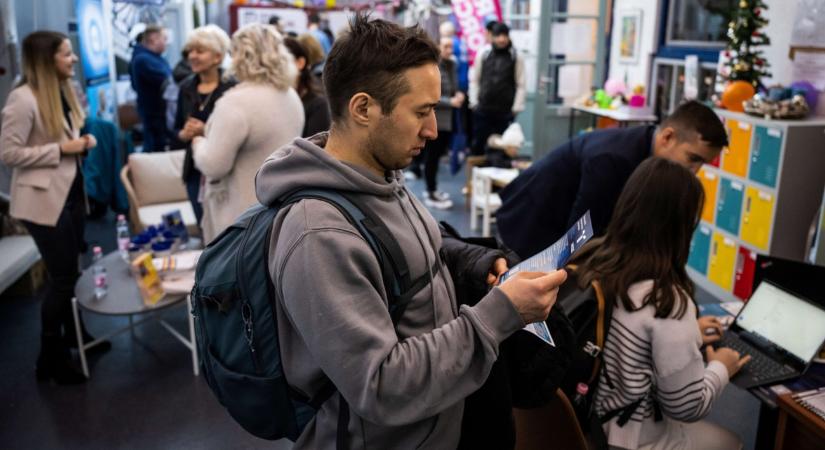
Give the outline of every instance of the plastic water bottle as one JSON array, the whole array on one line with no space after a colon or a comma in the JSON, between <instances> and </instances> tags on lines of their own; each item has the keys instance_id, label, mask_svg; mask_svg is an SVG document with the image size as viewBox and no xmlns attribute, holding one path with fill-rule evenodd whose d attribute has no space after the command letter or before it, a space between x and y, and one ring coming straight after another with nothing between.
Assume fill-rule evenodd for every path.
<instances>
[{"instance_id":1,"label":"plastic water bottle","mask_svg":"<svg viewBox=\"0 0 825 450\"><path fill-rule=\"evenodd\" d=\"M95 298L99 300L106 296L107 290L107 278L105 269L100 262L103 256L101 247L95 246L93 249L93 268L92 266L94 285L94 292Z\"/></svg>"},{"instance_id":2,"label":"plastic water bottle","mask_svg":"<svg viewBox=\"0 0 825 450\"><path fill-rule=\"evenodd\" d=\"M125 261L129 261L130 234L128 224L125 215L121 214L117 216L116 232L117 236L117 243L120 254Z\"/></svg>"},{"instance_id":3,"label":"plastic water bottle","mask_svg":"<svg viewBox=\"0 0 825 450\"><path fill-rule=\"evenodd\" d=\"M576 387L576 394L572 402L574 406L578 408L583 407L589 390L589 386L585 383L579 382Z\"/></svg>"}]
</instances>

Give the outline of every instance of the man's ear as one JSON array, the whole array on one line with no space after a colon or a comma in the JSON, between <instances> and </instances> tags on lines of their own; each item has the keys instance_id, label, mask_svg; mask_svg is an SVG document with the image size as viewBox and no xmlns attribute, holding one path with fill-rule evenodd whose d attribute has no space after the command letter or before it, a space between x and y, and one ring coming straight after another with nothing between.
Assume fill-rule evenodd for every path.
<instances>
[{"instance_id":1,"label":"man's ear","mask_svg":"<svg viewBox=\"0 0 825 450\"><path fill-rule=\"evenodd\" d=\"M378 107L369 94L363 92L359 92L352 96L348 104L349 112L352 121L358 125L364 126L368 126L370 121L370 109Z\"/></svg>"}]
</instances>

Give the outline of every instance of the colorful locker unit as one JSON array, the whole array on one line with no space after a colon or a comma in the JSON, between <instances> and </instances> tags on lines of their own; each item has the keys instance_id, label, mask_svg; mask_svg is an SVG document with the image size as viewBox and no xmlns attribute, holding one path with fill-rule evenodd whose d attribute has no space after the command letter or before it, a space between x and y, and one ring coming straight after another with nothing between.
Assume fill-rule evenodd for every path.
<instances>
[{"instance_id":1,"label":"colorful locker unit","mask_svg":"<svg viewBox=\"0 0 825 450\"><path fill-rule=\"evenodd\" d=\"M689 256L687 265L703 275L707 275L709 256L711 241L711 229L704 225L699 225L694 232L691 242Z\"/></svg>"},{"instance_id":2,"label":"colorful locker unit","mask_svg":"<svg viewBox=\"0 0 825 450\"><path fill-rule=\"evenodd\" d=\"M771 223L775 200L774 194L749 186L746 190L745 199L745 206L743 214L741 230L741 239L763 250L768 250L769 243L771 232Z\"/></svg>"},{"instance_id":3,"label":"colorful locker unit","mask_svg":"<svg viewBox=\"0 0 825 450\"><path fill-rule=\"evenodd\" d=\"M711 244L710 260L708 270L708 279L726 291L731 291L737 252L735 242L731 239L719 233L713 233Z\"/></svg>"},{"instance_id":4,"label":"colorful locker unit","mask_svg":"<svg viewBox=\"0 0 825 450\"><path fill-rule=\"evenodd\" d=\"M748 123L732 119L728 119L727 123L729 132L729 146L723 151L722 166L722 170L745 178L748 167L749 153L751 143L752 125Z\"/></svg>"},{"instance_id":5,"label":"colorful locker unit","mask_svg":"<svg viewBox=\"0 0 825 450\"><path fill-rule=\"evenodd\" d=\"M760 126L756 126L754 135L749 174L749 178L752 180L772 188L776 186L781 152L782 140L782 130L776 128Z\"/></svg>"},{"instance_id":6,"label":"colorful locker unit","mask_svg":"<svg viewBox=\"0 0 825 450\"><path fill-rule=\"evenodd\" d=\"M749 299L752 293L755 273L757 254L746 247L740 246L738 251L733 292L735 296L745 301Z\"/></svg>"},{"instance_id":7,"label":"colorful locker unit","mask_svg":"<svg viewBox=\"0 0 825 450\"><path fill-rule=\"evenodd\" d=\"M719 196L717 205L716 218L715 222L718 227L730 233L736 237L739 233L740 219L744 194L744 185L740 182L731 180L723 177L720 183Z\"/></svg>"},{"instance_id":8,"label":"colorful locker unit","mask_svg":"<svg viewBox=\"0 0 825 450\"><path fill-rule=\"evenodd\" d=\"M703 186L705 194L705 201L702 212L701 219L712 225L714 218L714 214L716 206L716 200L719 182L719 179L716 173L702 168L699 172L698 176Z\"/></svg>"}]
</instances>

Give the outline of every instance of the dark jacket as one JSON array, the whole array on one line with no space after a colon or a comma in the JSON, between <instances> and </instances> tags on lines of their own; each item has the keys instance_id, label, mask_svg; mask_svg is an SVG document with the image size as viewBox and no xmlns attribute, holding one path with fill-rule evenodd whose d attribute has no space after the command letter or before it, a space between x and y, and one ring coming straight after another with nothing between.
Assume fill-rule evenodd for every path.
<instances>
[{"instance_id":1,"label":"dark jacket","mask_svg":"<svg viewBox=\"0 0 825 450\"><path fill-rule=\"evenodd\" d=\"M437 121L438 131L444 131L448 132L452 131L454 109L450 102L451 98L455 95L458 89L458 84L456 66L455 62L449 59L440 59L439 66L441 77L441 97L438 104L435 109Z\"/></svg>"},{"instance_id":2,"label":"dark jacket","mask_svg":"<svg viewBox=\"0 0 825 450\"><path fill-rule=\"evenodd\" d=\"M515 73L517 57L512 45L502 49L493 48L482 61L478 104L481 111L509 113L512 109L515 99L517 86Z\"/></svg>"},{"instance_id":3,"label":"dark jacket","mask_svg":"<svg viewBox=\"0 0 825 450\"><path fill-rule=\"evenodd\" d=\"M547 320L557 346L551 347L529 333L522 331L516 332L501 343L499 357L492 367L484 385L466 398L458 450L486 448L501 450L515 448L515 428L511 408L533 408L546 404L554 395L571 363L575 339L571 324L565 315L554 308ZM510 267L518 263L518 257L511 252L499 249L500 244L493 238L461 238L455 230L445 222L441 222L442 244L441 254L452 276L459 305L474 306L489 290L484 281L489 269L497 258L505 256Z\"/></svg>"},{"instance_id":4,"label":"dark jacket","mask_svg":"<svg viewBox=\"0 0 825 450\"><path fill-rule=\"evenodd\" d=\"M164 84L171 75L171 68L165 59L159 54L153 52L141 45L136 45L133 50L133 54L129 67L132 87L137 93L138 110L142 117L164 117L165 111L165 103L162 96L162 91Z\"/></svg>"},{"instance_id":5,"label":"dark jacket","mask_svg":"<svg viewBox=\"0 0 825 450\"><path fill-rule=\"evenodd\" d=\"M329 130L331 122L329 106L326 98L322 95L314 93L308 93L301 98L305 115L305 121L304 128L301 136L307 138L321 132Z\"/></svg>"},{"instance_id":6,"label":"dark jacket","mask_svg":"<svg viewBox=\"0 0 825 450\"><path fill-rule=\"evenodd\" d=\"M144 127L145 143L150 143L148 151L162 150L167 141L168 133L165 120L166 104L163 95L164 86L171 78L171 68L163 57L138 44L134 47L132 57L129 66L132 87L137 93L137 108Z\"/></svg>"},{"instance_id":7,"label":"dark jacket","mask_svg":"<svg viewBox=\"0 0 825 450\"><path fill-rule=\"evenodd\" d=\"M182 148L186 149L182 176L184 181L194 176L200 176L200 172L194 167L192 156L191 142L183 142L177 139L178 134L183 128L188 118L193 117L206 122L213 111L216 101L229 89L238 83L233 79L224 79L221 72L220 82L211 95L207 95L202 104L201 94L196 90L200 80L199 76L193 73L182 81L180 85L174 128L174 135L176 139L175 148Z\"/></svg>"},{"instance_id":8,"label":"dark jacket","mask_svg":"<svg viewBox=\"0 0 825 450\"><path fill-rule=\"evenodd\" d=\"M641 162L652 154L653 126L600 130L582 135L556 148L543 158L535 163L500 192L503 204L496 215L498 229L502 240L522 258L526 258L546 248L564 234L581 215L590 210L595 235L603 234L611 217L616 201L630 175Z\"/></svg>"}]
</instances>

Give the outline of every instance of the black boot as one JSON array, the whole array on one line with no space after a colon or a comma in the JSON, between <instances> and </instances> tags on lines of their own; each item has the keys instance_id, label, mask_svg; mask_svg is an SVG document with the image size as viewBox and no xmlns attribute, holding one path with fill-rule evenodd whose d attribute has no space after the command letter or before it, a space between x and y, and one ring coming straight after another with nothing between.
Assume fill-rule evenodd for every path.
<instances>
[{"instance_id":1,"label":"black boot","mask_svg":"<svg viewBox=\"0 0 825 450\"><path fill-rule=\"evenodd\" d=\"M83 383L87 380L84 374L76 369L72 362L70 353L59 336L55 336L41 335L41 350L37 360L36 377L38 381L46 381L53 379L58 385L71 385Z\"/></svg>"},{"instance_id":2,"label":"black boot","mask_svg":"<svg viewBox=\"0 0 825 450\"><path fill-rule=\"evenodd\" d=\"M67 347L73 349L77 349L78 347L77 339L73 320L64 320L64 342ZM112 346L110 341L106 340L88 349L86 354L99 354L107 352L111 349ZM87 344L96 338L90 334L89 334L82 319L82 316L79 315L80 328L84 344Z\"/></svg>"}]
</instances>

